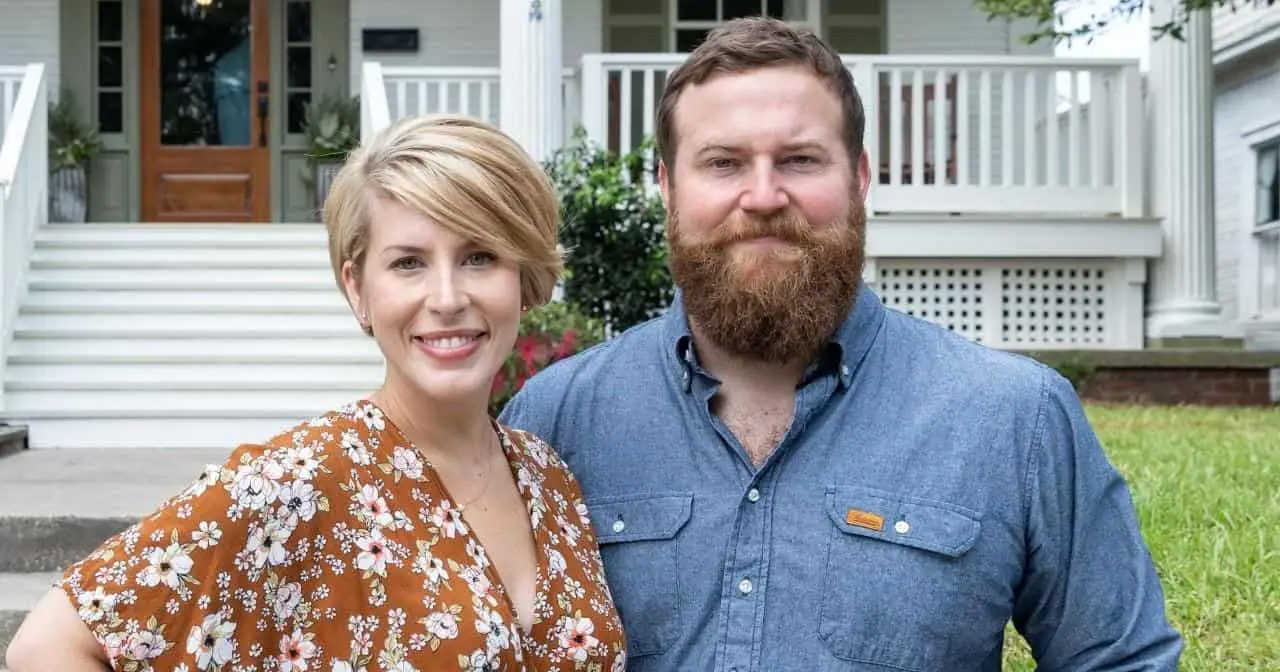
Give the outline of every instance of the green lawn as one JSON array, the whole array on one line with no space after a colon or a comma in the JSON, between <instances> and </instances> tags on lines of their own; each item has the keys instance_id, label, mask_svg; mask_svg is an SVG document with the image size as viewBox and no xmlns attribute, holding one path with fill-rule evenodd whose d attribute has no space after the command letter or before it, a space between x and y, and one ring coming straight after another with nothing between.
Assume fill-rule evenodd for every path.
<instances>
[{"instance_id":1,"label":"green lawn","mask_svg":"<svg viewBox=\"0 0 1280 672\"><path fill-rule=\"evenodd\" d=\"M1088 411L1110 457L1131 484L1145 535L1162 578L1171 619L1188 642L1180 669L1189 671L1280 670L1280 410L1090 406ZM1031 670L1035 668L1023 642L1011 628L1005 659L1006 670Z\"/></svg>"}]
</instances>

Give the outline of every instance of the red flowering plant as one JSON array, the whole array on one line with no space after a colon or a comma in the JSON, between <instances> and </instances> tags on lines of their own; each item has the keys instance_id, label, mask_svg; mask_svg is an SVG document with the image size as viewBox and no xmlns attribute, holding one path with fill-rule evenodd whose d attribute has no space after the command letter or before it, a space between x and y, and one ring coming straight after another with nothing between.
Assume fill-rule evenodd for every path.
<instances>
[{"instance_id":1,"label":"red flowering plant","mask_svg":"<svg viewBox=\"0 0 1280 672\"><path fill-rule=\"evenodd\" d=\"M545 305L531 309L522 318L519 334L512 353L494 377L490 399L490 412L496 417L530 377L554 363L601 342L604 338L603 325L596 319L588 317L566 301L553 301Z\"/></svg>"}]
</instances>

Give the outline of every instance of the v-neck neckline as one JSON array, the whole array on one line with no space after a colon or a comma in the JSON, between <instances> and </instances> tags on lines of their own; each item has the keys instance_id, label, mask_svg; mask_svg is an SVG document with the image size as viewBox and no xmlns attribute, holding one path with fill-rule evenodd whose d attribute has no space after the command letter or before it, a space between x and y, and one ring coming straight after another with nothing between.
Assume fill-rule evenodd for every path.
<instances>
[{"instance_id":1,"label":"v-neck neckline","mask_svg":"<svg viewBox=\"0 0 1280 672\"><path fill-rule=\"evenodd\" d=\"M464 537L469 541L473 541L484 555L485 561L483 569L488 580L500 591L507 610L512 632L519 638L521 656L527 640L533 639L538 626L537 615L538 604L548 599L549 577L548 573L550 541L547 532L534 515L534 491L521 485L518 468L532 469L523 450L518 449L507 430L492 416L487 420L499 439L499 444L518 493L524 503L533 538L535 561L534 591L530 622L525 629L511 592L503 580L489 551L470 523L464 520L466 531ZM440 489L443 499L449 502L451 508L457 511L459 517L465 516L463 510L428 457L379 404L370 399L365 399L361 402L378 410L383 417L387 429L423 460L423 480L432 482Z\"/></svg>"}]
</instances>

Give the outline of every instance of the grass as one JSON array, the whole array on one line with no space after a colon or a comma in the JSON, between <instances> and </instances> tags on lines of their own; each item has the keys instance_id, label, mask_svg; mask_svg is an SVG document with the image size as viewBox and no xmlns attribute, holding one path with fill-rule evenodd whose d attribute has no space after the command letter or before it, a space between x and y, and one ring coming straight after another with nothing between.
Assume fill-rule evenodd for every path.
<instances>
[{"instance_id":1,"label":"grass","mask_svg":"<svg viewBox=\"0 0 1280 672\"><path fill-rule=\"evenodd\" d=\"M1227 408L1106 406L1091 405L1087 410L1111 460L1129 481L1145 536L1162 579L1170 618L1187 641L1180 668L1186 671L1280 670L1280 410ZM1022 639L1010 628L1005 653L1005 670L1034 670L1034 664Z\"/></svg>"}]
</instances>

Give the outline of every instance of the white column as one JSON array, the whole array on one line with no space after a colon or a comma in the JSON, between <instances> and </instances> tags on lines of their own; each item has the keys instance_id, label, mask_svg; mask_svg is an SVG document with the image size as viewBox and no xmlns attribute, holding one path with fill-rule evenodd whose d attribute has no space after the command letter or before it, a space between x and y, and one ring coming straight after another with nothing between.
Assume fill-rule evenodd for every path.
<instances>
[{"instance_id":1,"label":"white column","mask_svg":"<svg viewBox=\"0 0 1280 672\"><path fill-rule=\"evenodd\" d=\"M1163 219L1165 245L1162 255L1154 263L1147 328L1148 338L1211 337L1224 335L1224 325L1217 296L1214 209L1211 18L1209 11L1192 11L1181 41L1167 35L1151 43L1149 77L1151 121L1151 169L1153 214ZM1179 10L1174 0L1157 0L1153 4L1152 25L1172 19Z\"/></svg>"},{"instance_id":2,"label":"white column","mask_svg":"<svg viewBox=\"0 0 1280 672\"><path fill-rule=\"evenodd\" d=\"M562 81L562 0L500 0L500 127L511 135L537 160L542 161L561 145L563 128Z\"/></svg>"}]
</instances>

